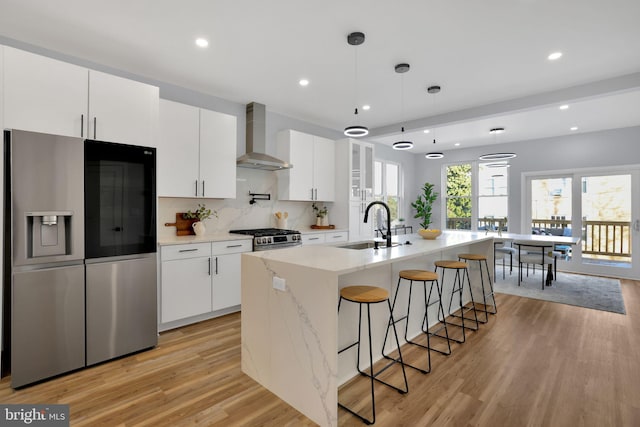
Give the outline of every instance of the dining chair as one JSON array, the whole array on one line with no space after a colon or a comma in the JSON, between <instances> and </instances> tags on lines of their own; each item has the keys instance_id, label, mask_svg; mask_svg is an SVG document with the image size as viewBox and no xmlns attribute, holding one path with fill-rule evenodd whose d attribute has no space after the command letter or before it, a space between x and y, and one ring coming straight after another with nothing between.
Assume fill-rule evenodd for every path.
<instances>
[{"instance_id":1,"label":"dining chair","mask_svg":"<svg viewBox=\"0 0 640 427\"><path fill-rule=\"evenodd\" d=\"M555 264L556 258L553 254L553 243L544 243L528 240L519 240L512 243L517 247L518 255L519 272L518 279L518 286L520 286L522 280L523 264L528 266L529 264L542 266L542 291L545 287L545 282L550 285L551 279L551 269ZM547 272L545 277L545 267L548 266Z\"/></svg>"}]
</instances>

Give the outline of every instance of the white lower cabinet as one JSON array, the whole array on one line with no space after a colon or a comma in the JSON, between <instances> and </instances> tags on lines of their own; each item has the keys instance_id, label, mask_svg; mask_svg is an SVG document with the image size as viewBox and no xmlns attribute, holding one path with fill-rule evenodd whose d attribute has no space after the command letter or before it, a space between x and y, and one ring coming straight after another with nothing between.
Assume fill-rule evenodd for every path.
<instances>
[{"instance_id":1,"label":"white lower cabinet","mask_svg":"<svg viewBox=\"0 0 640 427\"><path fill-rule=\"evenodd\" d=\"M161 305L161 322L165 323L205 313L211 311L211 243L206 243L196 244L168 246L161 249L162 262L161 267L161 282L162 286Z\"/></svg>"},{"instance_id":2,"label":"white lower cabinet","mask_svg":"<svg viewBox=\"0 0 640 427\"><path fill-rule=\"evenodd\" d=\"M301 241L303 245L324 244L325 242L325 237L324 233L313 233L311 234L302 234L301 237Z\"/></svg>"},{"instance_id":3,"label":"white lower cabinet","mask_svg":"<svg viewBox=\"0 0 640 427\"><path fill-rule=\"evenodd\" d=\"M192 244L162 246L161 251L161 285L160 330L181 326L225 313L220 310L231 309L240 304L241 268L241 253L252 251L252 240L238 240L235 241L211 242Z\"/></svg>"},{"instance_id":4,"label":"white lower cabinet","mask_svg":"<svg viewBox=\"0 0 640 427\"><path fill-rule=\"evenodd\" d=\"M241 252L250 252L252 249L252 241L229 241L227 242L218 242L212 243L212 259L213 263L212 284L212 311L218 310L238 305L241 303Z\"/></svg>"}]
</instances>

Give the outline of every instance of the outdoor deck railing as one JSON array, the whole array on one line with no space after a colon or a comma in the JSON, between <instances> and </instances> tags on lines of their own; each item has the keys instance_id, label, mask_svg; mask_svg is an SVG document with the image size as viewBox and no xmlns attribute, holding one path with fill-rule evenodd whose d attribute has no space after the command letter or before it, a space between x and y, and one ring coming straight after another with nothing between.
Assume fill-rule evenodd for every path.
<instances>
[{"instance_id":1,"label":"outdoor deck railing","mask_svg":"<svg viewBox=\"0 0 640 427\"><path fill-rule=\"evenodd\" d=\"M631 223L627 221L588 221L582 221L583 227L581 242L583 254L604 256L631 257ZM560 230L571 227L571 220L563 219L532 219L532 229L543 229L555 234ZM471 230L471 218L447 218L447 229ZM485 229L488 225L491 230L497 225L497 221L506 225L506 219L478 218L478 229Z\"/></svg>"}]
</instances>

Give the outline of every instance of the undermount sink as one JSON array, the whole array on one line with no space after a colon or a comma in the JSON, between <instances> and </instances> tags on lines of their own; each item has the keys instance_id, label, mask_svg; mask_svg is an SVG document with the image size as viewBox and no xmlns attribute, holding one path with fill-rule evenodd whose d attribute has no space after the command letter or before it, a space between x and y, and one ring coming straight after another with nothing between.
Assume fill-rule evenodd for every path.
<instances>
[{"instance_id":1,"label":"undermount sink","mask_svg":"<svg viewBox=\"0 0 640 427\"><path fill-rule=\"evenodd\" d=\"M359 250L374 248L376 242L372 241L362 241L364 242L359 242L342 245L336 246L340 248ZM383 249L387 247L385 242L378 242L378 248ZM399 246L401 243L391 243L391 247Z\"/></svg>"}]
</instances>

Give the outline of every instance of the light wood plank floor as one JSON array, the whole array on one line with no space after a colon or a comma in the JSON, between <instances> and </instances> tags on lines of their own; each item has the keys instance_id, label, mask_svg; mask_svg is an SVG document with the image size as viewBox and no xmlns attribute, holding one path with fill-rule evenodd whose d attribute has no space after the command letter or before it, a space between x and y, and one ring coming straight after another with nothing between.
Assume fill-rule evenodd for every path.
<instances>
[{"instance_id":1,"label":"light wood plank floor","mask_svg":"<svg viewBox=\"0 0 640 427\"><path fill-rule=\"evenodd\" d=\"M635 426L640 424L640 281L622 281L627 316L505 295L498 295L499 313L477 332L471 333L466 344L455 345L451 357L433 355L433 372L426 375L408 369L410 394L404 395L377 385L377 426ZM233 314L162 334L156 349L87 369L18 391L11 390L8 377L0 381L0 403L64 403L70 405L72 426L171 426L194 425L306 426L314 424L240 372L240 315ZM367 396L358 381L340 392L340 400ZM339 410L340 426L359 426L364 425L345 411ZM424 357L424 353L406 352L406 357ZM397 373L390 372L391 380L398 380Z\"/></svg>"}]
</instances>

